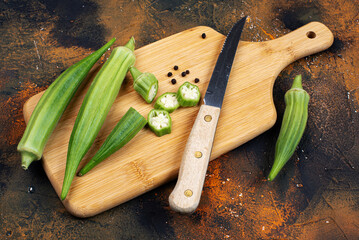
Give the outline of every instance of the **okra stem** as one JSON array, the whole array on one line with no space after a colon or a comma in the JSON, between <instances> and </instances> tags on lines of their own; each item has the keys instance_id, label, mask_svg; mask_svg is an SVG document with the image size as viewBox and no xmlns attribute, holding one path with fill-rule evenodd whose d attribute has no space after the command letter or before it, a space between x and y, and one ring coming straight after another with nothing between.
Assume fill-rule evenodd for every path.
<instances>
[{"instance_id":1,"label":"okra stem","mask_svg":"<svg viewBox=\"0 0 359 240\"><path fill-rule=\"evenodd\" d=\"M135 82L136 80L142 73L142 72L137 69L138 68L132 67L130 68L130 72Z\"/></svg>"},{"instance_id":2,"label":"okra stem","mask_svg":"<svg viewBox=\"0 0 359 240\"><path fill-rule=\"evenodd\" d=\"M135 48L135 41L134 37L131 37L129 41L126 43L124 47L126 47L132 51L133 52Z\"/></svg>"},{"instance_id":3,"label":"okra stem","mask_svg":"<svg viewBox=\"0 0 359 240\"><path fill-rule=\"evenodd\" d=\"M130 67L130 72L133 78L133 86L136 92L141 95L144 100L148 103L151 103L157 94L158 88L158 81L154 74L147 72L142 73L136 68L134 67Z\"/></svg>"}]
</instances>

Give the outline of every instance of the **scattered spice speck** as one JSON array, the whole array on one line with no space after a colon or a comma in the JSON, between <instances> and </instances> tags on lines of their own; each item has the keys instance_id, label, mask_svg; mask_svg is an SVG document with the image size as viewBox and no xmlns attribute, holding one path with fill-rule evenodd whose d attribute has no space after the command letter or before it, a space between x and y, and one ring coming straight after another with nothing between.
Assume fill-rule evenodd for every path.
<instances>
[{"instance_id":1,"label":"scattered spice speck","mask_svg":"<svg viewBox=\"0 0 359 240\"><path fill-rule=\"evenodd\" d=\"M35 192L35 188L33 186L29 186L28 189L28 193L34 193Z\"/></svg>"},{"instance_id":2,"label":"scattered spice speck","mask_svg":"<svg viewBox=\"0 0 359 240\"><path fill-rule=\"evenodd\" d=\"M170 77L173 75L172 72L168 72L167 76Z\"/></svg>"},{"instance_id":3,"label":"scattered spice speck","mask_svg":"<svg viewBox=\"0 0 359 240\"><path fill-rule=\"evenodd\" d=\"M178 70L178 66L176 64L173 68L174 70Z\"/></svg>"},{"instance_id":4,"label":"scattered spice speck","mask_svg":"<svg viewBox=\"0 0 359 240\"><path fill-rule=\"evenodd\" d=\"M176 82L176 79L172 79L171 82L172 84L176 84L177 80Z\"/></svg>"},{"instance_id":5,"label":"scattered spice speck","mask_svg":"<svg viewBox=\"0 0 359 240\"><path fill-rule=\"evenodd\" d=\"M200 81L199 78L195 78L194 81L196 83L198 83Z\"/></svg>"},{"instance_id":6,"label":"scattered spice speck","mask_svg":"<svg viewBox=\"0 0 359 240\"><path fill-rule=\"evenodd\" d=\"M181 75L183 77L187 76L186 75L186 72L182 72Z\"/></svg>"},{"instance_id":7,"label":"scattered spice speck","mask_svg":"<svg viewBox=\"0 0 359 240\"><path fill-rule=\"evenodd\" d=\"M201 36L204 40L206 38L206 34L204 33L203 32Z\"/></svg>"},{"instance_id":8,"label":"scattered spice speck","mask_svg":"<svg viewBox=\"0 0 359 240\"><path fill-rule=\"evenodd\" d=\"M188 74L191 72L188 70L185 71L187 75Z\"/></svg>"}]
</instances>

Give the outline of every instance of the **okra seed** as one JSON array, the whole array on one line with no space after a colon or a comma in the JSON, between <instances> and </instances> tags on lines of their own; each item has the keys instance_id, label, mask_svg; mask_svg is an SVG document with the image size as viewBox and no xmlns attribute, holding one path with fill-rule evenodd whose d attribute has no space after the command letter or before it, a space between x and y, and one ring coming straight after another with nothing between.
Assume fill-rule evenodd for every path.
<instances>
[{"instance_id":1,"label":"okra seed","mask_svg":"<svg viewBox=\"0 0 359 240\"><path fill-rule=\"evenodd\" d=\"M186 75L186 72L182 72L181 75L183 77L187 76Z\"/></svg>"},{"instance_id":2,"label":"okra seed","mask_svg":"<svg viewBox=\"0 0 359 240\"><path fill-rule=\"evenodd\" d=\"M170 77L172 76L172 72L168 72L167 76Z\"/></svg>"},{"instance_id":3,"label":"okra seed","mask_svg":"<svg viewBox=\"0 0 359 240\"><path fill-rule=\"evenodd\" d=\"M174 70L178 70L178 66L176 64L174 67Z\"/></svg>"},{"instance_id":4,"label":"okra seed","mask_svg":"<svg viewBox=\"0 0 359 240\"><path fill-rule=\"evenodd\" d=\"M213 118L209 115L206 115L204 118L204 119L206 122L210 122L212 119Z\"/></svg>"},{"instance_id":5,"label":"okra seed","mask_svg":"<svg viewBox=\"0 0 359 240\"><path fill-rule=\"evenodd\" d=\"M185 189L184 195L187 197L191 197L193 194L192 190L188 189L186 191Z\"/></svg>"},{"instance_id":6,"label":"okra seed","mask_svg":"<svg viewBox=\"0 0 359 240\"><path fill-rule=\"evenodd\" d=\"M196 159L197 158L201 158L202 157L202 153L200 151L196 151L195 154Z\"/></svg>"},{"instance_id":7,"label":"okra seed","mask_svg":"<svg viewBox=\"0 0 359 240\"><path fill-rule=\"evenodd\" d=\"M206 38L206 34L204 33L203 32L201 36L204 40Z\"/></svg>"},{"instance_id":8,"label":"okra seed","mask_svg":"<svg viewBox=\"0 0 359 240\"><path fill-rule=\"evenodd\" d=\"M172 79L171 82L172 84L176 84L176 79Z\"/></svg>"},{"instance_id":9,"label":"okra seed","mask_svg":"<svg viewBox=\"0 0 359 240\"><path fill-rule=\"evenodd\" d=\"M191 72L188 70L186 70L186 74L189 74Z\"/></svg>"},{"instance_id":10,"label":"okra seed","mask_svg":"<svg viewBox=\"0 0 359 240\"><path fill-rule=\"evenodd\" d=\"M200 81L199 78L195 78L194 82L197 83Z\"/></svg>"}]
</instances>

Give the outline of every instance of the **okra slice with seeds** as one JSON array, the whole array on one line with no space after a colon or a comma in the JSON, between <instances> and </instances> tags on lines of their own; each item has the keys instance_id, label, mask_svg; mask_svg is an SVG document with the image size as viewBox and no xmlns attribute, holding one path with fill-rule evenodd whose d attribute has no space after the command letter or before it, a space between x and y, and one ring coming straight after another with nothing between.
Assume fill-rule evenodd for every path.
<instances>
[{"instance_id":1,"label":"okra slice with seeds","mask_svg":"<svg viewBox=\"0 0 359 240\"><path fill-rule=\"evenodd\" d=\"M150 128L156 135L160 137L167 134L171 133L171 131L172 123L171 118L168 112L164 110L152 109L149 113L147 118L148 124Z\"/></svg>"},{"instance_id":2,"label":"okra slice with seeds","mask_svg":"<svg viewBox=\"0 0 359 240\"><path fill-rule=\"evenodd\" d=\"M171 113L180 106L179 102L177 100L177 94L173 92L168 92L163 94L156 100L156 102L153 108L158 109L165 110L170 113Z\"/></svg>"},{"instance_id":3,"label":"okra slice with seeds","mask_svg":"<svg viewBox=\"0 0 359 240\"><path fill-rule=\"evenodd\" d=\"M151 103L157 94L158 88L158 81L154 74L147 72L142 73L136 68L131 66L130 71L130 72L134 80L133 85L134 88L136 92L140 94L147 103Z\"/></svg>"},{"instance_id":4,"label":"okra slice with seeds","mask_svg":"<svg viewBox=\"0 0 359 240\"><path fill-rule=\"evenodd\" d=\"M179 88L177 94L177 100L182 107L189 107L197 105L200 99L200 92L198 86L192 84L188 82L184 82Z\"/></svg>"}]
</instances>

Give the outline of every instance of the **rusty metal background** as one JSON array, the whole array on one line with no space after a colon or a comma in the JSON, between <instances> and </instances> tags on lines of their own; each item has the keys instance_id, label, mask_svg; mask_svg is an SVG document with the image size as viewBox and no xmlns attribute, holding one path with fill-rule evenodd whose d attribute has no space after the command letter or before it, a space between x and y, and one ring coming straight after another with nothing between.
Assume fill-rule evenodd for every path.
<instances>
[{"instance_id":1,"label":"rusty metal background","mask_svg":"<svg viewBox=\"0 0 359 240\"><path fill-rule=\"evenodd\" d=\"M227 239L359 239L359 56L359 3L355 0L323 0L303 1L269 0L216 1L148 0L117 1L57 0L1 0L0 5L0 99L1 103L0 120L0 219L0 239ZM173 182L97 216L87 219L78 219L66 212L46 176L40 162L35 162L26 173L20 166L20 156L15 150L25 128L21 107L29 97L45 89L65 69L103 44L113 36L118 37L117 45L134 35L139 47L195 26L207 25L224 34L228 31L235 21L247 14L251 17L241 38L248 41L264 41L279 37L311 21L319 21L327 25L335 34L334 45L327 51L304 58L288 66L279 76L274 87L274 95L278 116L277 124L264 134L210 163L201 203L194 215L180 215L169 210L167 199L174 186ZM278 178L272 184L265 180L273 160L274 148L284 110L284 94L290 87L293 77L300 72L304 78L304 87L310 95L309 117L307 129L297 151Z\"/></svg>"}]
</instances>

